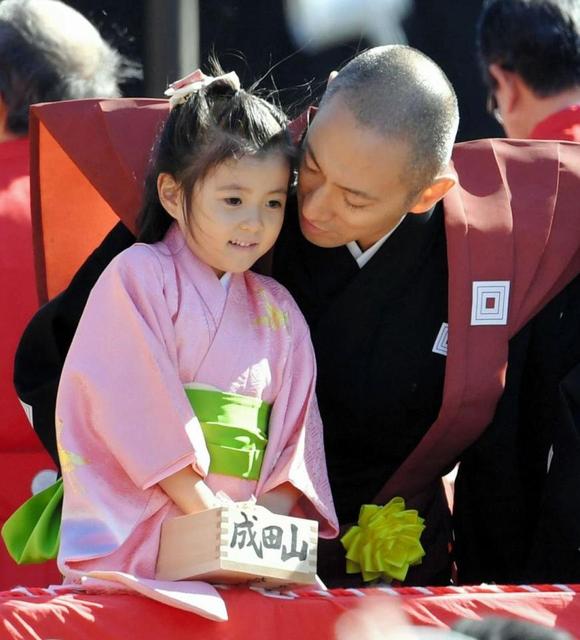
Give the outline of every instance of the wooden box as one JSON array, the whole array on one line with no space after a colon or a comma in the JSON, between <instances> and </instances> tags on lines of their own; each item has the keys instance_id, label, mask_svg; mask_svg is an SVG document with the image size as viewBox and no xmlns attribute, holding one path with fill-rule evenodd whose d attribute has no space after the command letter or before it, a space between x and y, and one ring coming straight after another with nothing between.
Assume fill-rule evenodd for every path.
<instances>
[{"instance_id":1,"label":"wooden box","mask_svg":"<svg viewBox=\"0 0 580 640\"><path fill-rule=\"evenodd\" d=\"M318 525L316 521L277 515L260 506L233 504L212 509L195 514L178 517L166 521L162 527L156 576L160 580L174 580L197 579L218 583L236 584L250 582L272 587L294 584L315 584Z\"/></svg>"}]
</instances>

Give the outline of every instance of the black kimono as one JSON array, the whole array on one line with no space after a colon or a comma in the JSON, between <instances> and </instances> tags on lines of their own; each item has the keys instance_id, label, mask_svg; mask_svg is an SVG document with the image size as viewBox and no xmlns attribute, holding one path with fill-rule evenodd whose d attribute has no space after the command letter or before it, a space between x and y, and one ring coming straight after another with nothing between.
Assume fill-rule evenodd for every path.
<instances>
[{"instance_id":1,"label":"black kimono","mask_svg":"<svg viewBox=\"0 0 580 640\"><path fill-rule=\"evenodd\" d=\"M493 422L477 442L464 452L456 482L454 518L455 548L460 580L464 583L494 582L503 583L577 583L580 578L580 432L580 275L572 282L511 340L505 392L499 402Z\"/></svg>"},{"instance_id":2,"label":"black kimono","mask_svg":"<svg viewBox=\"0 0 580 640\"><path fill-rule=\"evenodd\" d=\"M388 478L415 447L436 418L441 406L446 356L433 350L441 329L447 322L447 261L442 206L424 215L409 214L366 265L361 270L347 247L320 249L304 239L298 225L296 212L288 211L283 232L275 248L273 275L289 288L303 312L310 327L318 366L317 396L325 430L325 448L329 475L339 522L343 525L356 522L361 504L371 503ZM343 574L343 551L337 542L324 544L319 551L319 570L323 579L332 582L334 571ZM448 563L443 559L429 577L430 581L447 582L450 576ZM431 536L444 532L428 525L423 537L428 547ZM331 546L340 559L331 556L326 567L325 550Z\"/></svg>"}]
</instances>

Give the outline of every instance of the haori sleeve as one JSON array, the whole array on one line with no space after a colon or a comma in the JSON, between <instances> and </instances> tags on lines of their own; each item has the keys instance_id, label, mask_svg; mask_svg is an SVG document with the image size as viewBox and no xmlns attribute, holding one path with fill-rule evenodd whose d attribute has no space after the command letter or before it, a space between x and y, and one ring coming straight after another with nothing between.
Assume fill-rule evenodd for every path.
<instances>
[{"instance_id":1,"label":"haori sleeve","mask_svg":"<svg viewBox=\"0 0 580 640\"><path fill-rule=\"evenodd\" d=\"M300 322L303 326L302 336L291 350L284 372L284 382L272 409L269 430L270 436L258 492L259 496L288 482L294 486L301 494L290 515L312 519L319 521L321 538L332 538L338 534L338 523L334 507L326 468L322 424L315 395L316 369L314 352L304 320L300 315Z\"/></svg>"},{"instance_id":2,"label":"haori sleeve","mask_svg":"<svg viewBox=\"0 0 580 640\"><path fill-rule=\"evenodd\" d=\"M121 254L109 265L93 288L72 343L64 366L57 399L57 421L62 432L60 438L68 450L88 452L105 447L138 488L145 489L190 464L203 477L208 472L209 456L200 426L187 399L179 376L175 332L172 317L175 312L176 286L174 282L166 283L166 275L159 257L150 246L136 245Z\"/></svg>"}]
</instances>

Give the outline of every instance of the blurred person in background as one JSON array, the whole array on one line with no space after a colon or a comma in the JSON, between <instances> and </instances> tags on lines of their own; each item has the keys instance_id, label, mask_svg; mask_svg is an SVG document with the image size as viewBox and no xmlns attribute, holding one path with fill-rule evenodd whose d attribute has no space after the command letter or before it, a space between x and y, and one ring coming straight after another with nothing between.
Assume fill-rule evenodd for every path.
<instances>
[{"instance_id":1,"label":"blurred person in background","mask_svg":"<svg viewBox=\"0 0 580 640\"><path fill-rule=\"evenodd\" d=\"M6 488L0 497L0 525L19 504L54 480L51 462L42 450L13 389L13 361L18 341L26 324L38 307L35 278L30 207L28 123L28 108L33 103L93 97L119 97L121 81L138 73L138 69L102 39L98 31L78 12L58 0L3 0L0 4L0 306L3 316L0 343L0 455ZM0 589L26 581L34 585L54 578L56 571L46 567L17 569L2 547L0 554ZM31 408L26 406L28 418L34 421Z\"/></svg>"},{"instance_id":2,"label":"blurred person in background","mask_svg":"<svg viewBox=\"0 0 580 640\"><path fill-rule=\"evenodd\" d=\"M463 619L455 623L452 628L466 637L476 640L573 640L572 636L566 631L556 628L549 628L528 621L505 618L498 616L489 616L479 620Z\"/></svg>"},{"instance_id":3,"label":"blurred person in background","mask_svg":"<svg viewBox=\"0 0 580 640\"><path fill-rule=\"evenodd\" d=\"M527 367L520 372L508 370L505 396L528 398L510 411L501 411L482 438L464 456L455 487L455 517L456 553L462 581L573 582L580 580L580 502L577 489L580 484L580 441L577 430L580 404L580 280L577 276L510 344L510 355L527 350ZM478 26L478 52L483 78L489 88L489 109L498 117L509 137L580 141L580 4L575 0L488 0L483 6Z\"/></svg>"},{"instance_id":4,"label":"blurred person in background","mask_svg":"<svg viewBox=\"0 0 580 640\"><path fill-rule=\"evenodd\" d=\"M580 3L576 0L488 0L484 3L478 27L478 54L485 82L489 91L488 109L497 115L508 136L514 138L549 139L580 141Z\"/></svg>"},{"instance_id":5,"label":"blurred person in background","mask_svg":"<svg viewBox=\"0 0 580 640\"><path fill-rule=\"evenodd\" d=\"M454 622L450 629L421 626L425 620L418 621L416 614L404 599L384 598L368 598L361 598L357 606L346 611L337 619L334 636L336 640L506 640L572 640L572 636L566 631L556 628L551 628L524 620L499 616L485 616L481 618L461 618ZM412 623L407 614L411 614Z\"/></svg>"}]
</instances>

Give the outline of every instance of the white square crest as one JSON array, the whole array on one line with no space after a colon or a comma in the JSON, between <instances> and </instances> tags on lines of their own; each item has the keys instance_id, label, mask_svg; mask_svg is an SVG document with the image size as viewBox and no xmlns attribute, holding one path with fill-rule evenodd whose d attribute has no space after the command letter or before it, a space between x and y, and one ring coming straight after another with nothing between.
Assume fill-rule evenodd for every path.
<instances>
[{"instance_id":1,"label":"white square crest","mask_svg":"<svg viewBox=\"0 0 580 640\"><path fill-rule=\"evenodd\" d=\"M437 354L447 356L448 350L448 323L444 322L441 326L436 338L432 351Z\"/></svg>"},{"instance_id":2,"label":"white square crest","mask_svg":"<svg viewBox=\"0 0 580 640\"><path fill-rule=\"evenodd\" d=\"M509 301L510 281L474 281L472 287L472 299L471 322L471 326L484 325L506 325L507 323Z\"/></svg>"}]
</instances>

